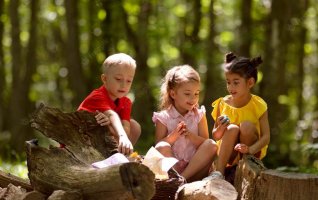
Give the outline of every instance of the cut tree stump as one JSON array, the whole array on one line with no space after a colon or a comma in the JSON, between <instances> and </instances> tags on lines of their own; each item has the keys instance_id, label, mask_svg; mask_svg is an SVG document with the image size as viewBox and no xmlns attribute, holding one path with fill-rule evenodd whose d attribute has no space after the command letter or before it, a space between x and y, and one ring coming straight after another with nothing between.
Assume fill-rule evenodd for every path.
<instances>
[{"instance_id":1,"label":"cut tree stump","mask_svg":"<svg viewBox=\"0 0 318 200\"><path fill-rule=\"evenodd\" d=\"M243 159L239 161L239 164L236 171L235 179L234 183L235 187L239 194L239 198L237 199L266 200L270 199L273 200L305 200L316 200L318 196L318 176L312 174L292 173L288 173L275 170L270 170L265 168L262 162L256 158L252 156L243 156Z\"/></svg>"},{"instance_id":2,"label":"cut tree stump","mask_svg":"<svg viewBox=\"0 0 318 200\"><path fill-rule=\"evenodd\" d=\"M97 124L93 113L84 112L63 113L59 109L51 108L41 105L32 116L31 121L31 126L41 132L46 136L58 142L66 145L65 148L55 147L51 147L48 149L38 146L36 140L26 142L27 150L27 162L30 182L34 189L48 196L57 190L62 190L68 193L80 193L84 199L151 199L155 191L154 175L149 168L139 163L133 162L118 164L106 168L96 169L90 165L94 162L103 160L117 152L117 144L108 129Z\"/></svg>"}]
</instances>

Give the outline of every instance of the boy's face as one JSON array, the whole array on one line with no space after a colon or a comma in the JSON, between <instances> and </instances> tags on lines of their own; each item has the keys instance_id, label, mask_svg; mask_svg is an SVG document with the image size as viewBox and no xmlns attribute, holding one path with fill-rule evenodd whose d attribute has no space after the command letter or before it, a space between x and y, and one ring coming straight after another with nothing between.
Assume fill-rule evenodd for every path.
<instances>
[{"instance_id":1,"label":"boy's face","mask_svg":"<svg viewBox=\"0 0 318 200\"><path fill-rule=\"evenodd\" d=\"M116 65L118 66L113 66L108 69L107 72L101 75L101 80L102 78L103 83L107 90L109 95L112 100L126 96L130 90L133 80L135 74L135 70L132 66L126 65Z\"/></svg>"}]
</instances>

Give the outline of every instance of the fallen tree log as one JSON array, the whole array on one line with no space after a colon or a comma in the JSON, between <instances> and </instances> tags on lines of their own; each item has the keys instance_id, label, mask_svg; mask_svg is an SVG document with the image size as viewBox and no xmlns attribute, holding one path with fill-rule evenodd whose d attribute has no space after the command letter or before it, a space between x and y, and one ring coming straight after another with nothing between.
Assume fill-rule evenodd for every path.
<instances>
[{"instance_id":1,"label":"fallen tree log","mask_svg":"<svg viewBox=\"0 0 318 200\"><path fill-rule=\"evenodd\" d=\"M51 147L48 149L38 146L36 140L26 142L27 150L27 162L30 182L34 189L49 196L56 190L62 190L70 193L77 192L83 196L83 199L151 199L155 192L154 175L149 168L139 163L134 162L124 163L100 169L92 168L91 163L102 160L117 152L117 144L108 129L97 124L93 114L86 112L82 112L64 113L57 109L51 108L41 105L32 116L31 121L31 126L41 132L46 136L66 145L65 148L55 147Z\"/></svg>"},{"instance_id":2,"label":"fallen tree log","mask_svg":"<svg viewBox=\"0 0 318 200\"><path fill-rule=\"evenodd\" d=\"M33 189L29 181L16 176L11 174L6 173L0 170L0 187L4 188L8 186L10 183L14 185L20 186L28 191L34 190Z\"/></svg>"},{"instance_id":3,"label":"fallen tree log","mask_svg":"<svg viewBox=\"0 0 318 200\"><path fill-rule=\"evenodd\" d=\"M312 174L292 173L288 173L275 170L270 170L265 168L262 162L256 158L252 156L243 156L243 159L239 161L239 164L236 171L234 185L239 194L239 199L253 199L258 200L277 199L300 200L306 199L307 200L312 200L317 199L318 193L318 176Z\"/></svg>"}]
</instances>

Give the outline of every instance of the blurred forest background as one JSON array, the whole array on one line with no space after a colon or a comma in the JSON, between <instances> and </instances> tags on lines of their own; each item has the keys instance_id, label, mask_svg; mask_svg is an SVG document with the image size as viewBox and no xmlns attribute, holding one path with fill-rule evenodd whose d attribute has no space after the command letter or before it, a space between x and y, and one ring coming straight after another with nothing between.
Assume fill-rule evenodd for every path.
<instances>
[{"instance_id":1,"label":"blurred forest background","mask_svg":"<svg viewBox=\"0 0 318 200\"><path fill-rule=\"evenodd\" d=\"M130 97L134 102L133 117L142 124L142 135L135 149L140 153L145 153L154 143L154 126L151 120L152 114L157 108L160 82L167 69L175 65L190 64L199 71L202 78L202 90L200 103L206 106L210 131L214 123L210 117L212 101L227 94L226 87L221 68L225 53L232 51L242 56L249 57L262 56L264 62L260 67L260 79L253 92L264 98L268 104L271 129L271 139L267 156L263 161L268 168L276 168L313 173L318 173L318 26L318 0L153 0L0 0L0 165L0 169L19 161L21 167L25 166L24 141L42 136L29 127L28 121L30 115L40 103L69 112L75 111L82 100L92 90L100 86L100 67L105 58L113 53L124 52L135 58L138 66Z\"/></svg>"}]
</instances>

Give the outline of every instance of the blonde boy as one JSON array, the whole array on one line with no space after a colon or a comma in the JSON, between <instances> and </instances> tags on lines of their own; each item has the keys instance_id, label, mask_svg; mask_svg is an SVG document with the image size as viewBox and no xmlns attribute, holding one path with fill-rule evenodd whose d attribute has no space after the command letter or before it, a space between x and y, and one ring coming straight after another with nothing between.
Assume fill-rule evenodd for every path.
<instances>
[{"instance_id":1,"label":"blonde boy","mask_svg":"<svg viewBox=\"0 0 318 200\"><path fill-rule=\"evenodd\" d=\"M134 78L136 66L136 63L134 59L128 55L123 53L118 53L107 57L103 64L103 71L101 78L103 85L97 89L93 90L84 100L79 106L78 110L85 110L91 112L97 112L96 117L97 123L103 126L109 126L111 131L118 140L118 151L124 154L129 154L133 152L133 146L137 141L141 133L141 129L138 122L130 118L132 103L130 99L126 96L130 90Z\"/></svg>"}]
</instances>

